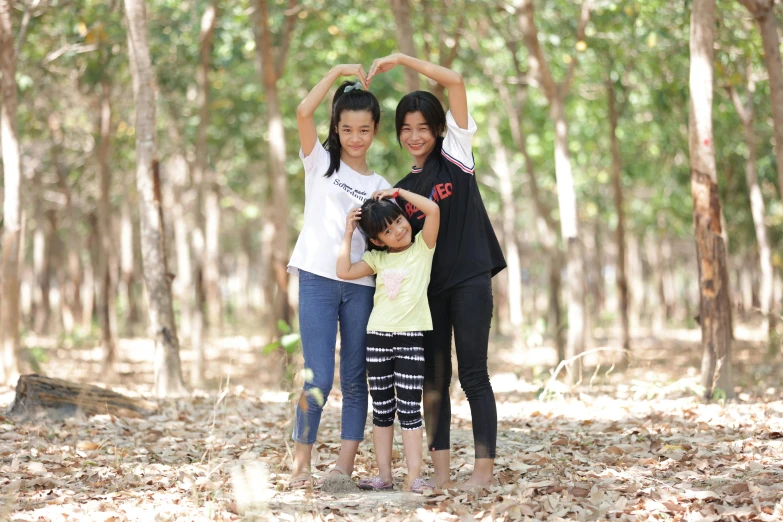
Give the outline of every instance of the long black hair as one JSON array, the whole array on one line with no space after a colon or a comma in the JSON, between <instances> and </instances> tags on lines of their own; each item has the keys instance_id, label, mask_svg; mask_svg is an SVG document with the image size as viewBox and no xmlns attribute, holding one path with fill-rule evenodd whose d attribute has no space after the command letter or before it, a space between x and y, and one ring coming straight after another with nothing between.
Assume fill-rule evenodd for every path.
<instances>
[{"instance_id":1,"label":"long black hair","mask_svg":"<svg viewBox=\"0 0 783 522\"><path fill-rule=\"evenodd\" d=\"M380 120L380 105L375 95L368 91L364 90L359 82L345 81L337 90L332 102L332 112L328 136L323 145L330 155L330 165L325 175L327 178L340 169L341 145L338 132L338 125L340 121L341 115L344 110L357 111L366 111L370 112L375 127L373 131L377 130ZM346 92L347 86L352 88Z\"/></svg>"},{"instance_id":2,"label":"long black hair","mask_svg":"<svg viewBox=\"0 0 783 522\"><path fill-rule=\"evenodd\" d=\"M389 199L379 199L381 200L367 199L361 207L361 217L359 221L359 227L363 233L368 239L368 246L369 250L385 250L388 248L375 245L370 239L377 240L380 234L383 232L401 215L406 219L401 209L396 203Z\"/></svg>"},{"instance_id":3,"label":"long black hair","mask_svg":"<svg viewBox=\"0 0 783 522\"><path fill-rule=\"evenodd\" d=\"M405 118L409 113L420 112L436 141L435 145L425 161L420 173L408 174L415 177L411 191L429 199L433 187L440 171L445 168L445 161L442 156L443 133L446 127L446 114L439 100L432 93L425 91L414 91L404 96L400 101L396 109L395 123L398 142L401 146L400 137Z\"/></svg>"}]
</instances>

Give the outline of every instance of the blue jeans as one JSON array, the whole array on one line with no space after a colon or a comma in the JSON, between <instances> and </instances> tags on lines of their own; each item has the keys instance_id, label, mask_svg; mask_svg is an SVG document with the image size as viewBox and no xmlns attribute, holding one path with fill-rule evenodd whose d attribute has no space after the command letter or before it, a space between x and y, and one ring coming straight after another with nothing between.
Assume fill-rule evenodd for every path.
<instances>
[{"instance_id":1,"label":"blue jeans","mask_svg":"<svg viewBox=\"0 0 783 522\"><path fill-rule=\"evenodd\" d=\"M299 269L299 321L305 368L312 370L312 379L304 384L304 390L319 389L325 403L333 385L334 377L337 327L339 321L341 341L340 362L340 383L343 396L341 440L363 441L368 404L368 391L366 379L366 328L373 305L375 288L326 278ZM324 405L319 403L317 394L307 393L307 411L297 404L293 433L293 439L299 443L311 444L315 442Z\"/></svg>"}]
</instances>

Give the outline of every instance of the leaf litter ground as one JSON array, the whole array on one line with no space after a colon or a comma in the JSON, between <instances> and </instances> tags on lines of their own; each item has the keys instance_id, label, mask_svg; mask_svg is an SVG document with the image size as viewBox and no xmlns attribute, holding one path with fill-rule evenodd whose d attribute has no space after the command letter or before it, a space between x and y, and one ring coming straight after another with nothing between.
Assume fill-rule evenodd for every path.
<instances>
[{"instance_id":1,"label":"leaf litter ground","mask_svg":"<svg viewBox=\"0 0 783 522\"><path fill-rule=\"evenodd\" d=\"M667 332L656 339L638 339L633 361L622 371L611 368L608 355L587 357L584 378L575 387L550 387L547 401L536 398L549 375L544 369L554 366L550 349L539 348L513 354L493 345L493 384L498 400L498 454L495 486L463 493L454 486L469 475L473 459L469 409L457 382L453 385L452 480L445 489L419 495L403 492L405 470L399 438L395 441L395 492L367 493L351 487L288 491L292 405L286 393L273 390L269 375L256 373L270 363L255 358L259 348L242 337L217 342L209 364L213 387L178 400L161 401L157 415L143 419L100 416L59 421L0 418L0 518L16 521L233 520L384 520L388 521L635 520L707 521L712 520L783 520L783 402L781 398L779 354L770 356L750 331L738 329L734 374L742 393L728 404L702 403L694 392L699 354L698 331ZM86 382L98 382L98 350L64 350L51 346L42 370L51 376ZM148 396L150 387L149 346L141 340L122 340L118 391ZM325 475L335 460L339 446L340 393L334 390L326 406L314 460L315 476ZM353 478L375 474L369 424ZM7 406L14 394L8 388L0 397L0 406ZM432 472L425 456L425 473Z\"/></svg>"}]
</instances>

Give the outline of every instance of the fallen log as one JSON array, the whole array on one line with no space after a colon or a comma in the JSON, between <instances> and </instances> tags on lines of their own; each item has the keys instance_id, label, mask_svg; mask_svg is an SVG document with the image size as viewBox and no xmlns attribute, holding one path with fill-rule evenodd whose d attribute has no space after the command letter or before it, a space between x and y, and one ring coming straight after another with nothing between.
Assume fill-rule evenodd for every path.
<instances>
[{"instance_id":1,"label":"fallen log","mask_svg":"<svg viewBox=\"0 0 783 522\"><path fill-rule=\"evenodd\" d=\"M9 415L32 416L43 414L60 419L82 414L87 416L103 414L118 416L140 418L155 412L156 404L142 399L133 398L93 385L74 383L60 379L50 378L35 374L20 376L17 384L15 398L9 410Z\"/></svg>"}]
</instances>

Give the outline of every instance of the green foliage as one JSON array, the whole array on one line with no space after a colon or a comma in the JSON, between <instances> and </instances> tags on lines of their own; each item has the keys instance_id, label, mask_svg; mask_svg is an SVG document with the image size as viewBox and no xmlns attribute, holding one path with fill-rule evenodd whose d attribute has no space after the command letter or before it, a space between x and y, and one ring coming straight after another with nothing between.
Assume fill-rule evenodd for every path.
<instances>
[{"instance_id":1,"label":"green foliage","mask_svg":"<svg viewBox=\"0 0 783 522\"><path fill-rule=\"evenodd\" d=\"M617 95L619 114L618 128L628 233L691 241L692 223L687 131L690 3L614 0L596 3L583 42L575 39L580 0L536 2L539 37L555 80L562 80L573 56L579 63L566 104L580 228L591 231L597 222L608 232L618 223L612 196L606 85L610 81ZM111 159L113 203L135 198L133 178L135 143L133 96L122 1L85 0L72 10L53 2L34 11L23 46L18 50L19 128L26 165L40 175L40 184L29 193L48 195L29 202L57 213L58 240L85 240L87 215L95 205L98 101L104 88L110 88L112 107ZM542 197L558 219L554 156L554 130L546 101L535 81L517 79L516 59L525 75L532 67L511 3L458 0L445 3L411 1L415 45L419 56L439 62L457 45L453 67L466 79L471 113L480 128L474 139L477 176L486 206L494 219L502 210L486 128L497 115L500 137L509 151L516 199L518 238L525 247L522 261L531 287L547 276L534 226L536 214L523 173L526 161L513 142L509 118L496 86L496 78L515 96L521 91L522 130ZM221 183L221 204L232 232L221 236L221 248L228 257L239 251L258 252L261 246L260 222L268 216L270 185L268 172L267 97L261 81L256 46L254 1L221 2L210 65L208 164ZM344 62L364 64L398 49L393 15L388 2L301 0L279 85L289 181L289 222L292 242L301 226L304 203L304 172L297 154L296 106L331 66ZM755 255L755 243L744 173L747 152L736 111L725 93L725 84L744 89L750 72L764 76L761 41L756 27L736 0L720 0L715 63L714 127L720 188L732 256ZM163 162L177 153L192 161L198 121L196 73L199 59L199 31L207 0L153 0L147 3L150 51L156 74L159 156ZM758 174L767 209L767 220L777 268L783 267L783 206L779 199L771 125L768 82L761 80L752 94L757 136ZM394 183L409 171L409 159L396 142L393 111L404 92L403 70L398 68L375 78L371 88L382 105L381 125L368 159L373 168ZM279 49L287 2L269 2L274 48ZM279 328L281 336L263 350L295 353L299 340L290 329ZM331 104L328 98L315 112L320 139L325 139ZM61 208L66 197L79 204L72 217ZM531 344L541 340L538 324L525 334ZM14 27L21 26L23 8L12 11ZM63 136L55 140L55 122ZM434 87L422 79L422 89ZM32 257L30 240L26 257Z\"/></svg>"},{"instance_id":2,"label":"green foliage","mask_svg":"<svg viewBox=\"0 0 783 522\"><path fill-rule=\"evenodd\" d=\"M300 334L292 332L292 328L289 324L282 320L279 320L277 326L279 331L282 335L276 340L265 345L262 350L264 355L269 355L279 348L282 347L285 352L292 355L299 348Z\"/></svg>"}]
</instances>

